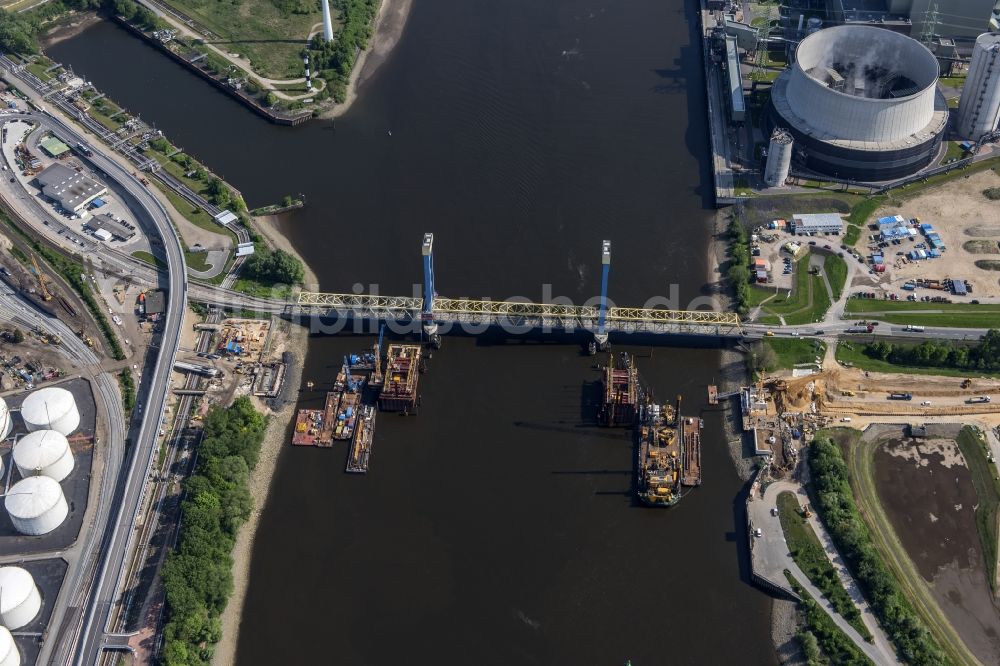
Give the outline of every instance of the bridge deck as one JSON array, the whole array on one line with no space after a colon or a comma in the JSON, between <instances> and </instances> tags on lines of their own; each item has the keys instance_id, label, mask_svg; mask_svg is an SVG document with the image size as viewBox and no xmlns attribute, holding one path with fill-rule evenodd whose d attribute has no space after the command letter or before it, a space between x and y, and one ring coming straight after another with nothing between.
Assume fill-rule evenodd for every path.
<instances>
[{"instance_id":1,"label":"bridge deck","mask_svg":"<svg viewBox=\"0 0 1000 666\"><path fill-rule=\"evenodd\" d=\"M528 328L546 327L566 329L598 330L599 307L583 305L543 304L521 301L504 301L434 298L433 320L439 324L506 325ZM737 313L696 310L672 310L656 308L627 308L613 307L607 309L607 330L612 332L689 333L719 335L734 335L740 332L740 319ZM300 292L294 304L300 310L318 314L330 312L364 318L389 319L412 321L421 319L423 299L412 297Z\"/></svg>"}]
</instances>

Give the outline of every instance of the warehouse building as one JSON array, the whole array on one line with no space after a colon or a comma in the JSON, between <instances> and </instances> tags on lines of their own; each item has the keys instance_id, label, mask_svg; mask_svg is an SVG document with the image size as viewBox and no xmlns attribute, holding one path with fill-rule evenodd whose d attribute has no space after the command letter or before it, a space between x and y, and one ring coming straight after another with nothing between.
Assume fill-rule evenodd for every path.
<instances>
[{"instance_id":1,"label":"warehouse building","mask_svg":"<svg viewBox=\"0 0 1000 666\"><path fill-rule=\"evenodd\" d=\"M50 136L39 143L40 148L51 157L58 158L69 153L70 149L67 145L57 138L53 136Z\"/></svg>"},{"instance_id":2,"label":"warehouse building","mask_svg":"<svg viewBox=\"0 0 1000 666\"><path fill-rule=\"evenodd\" d=\"M122 221L118 220L107 214L100 214L89 219L84 226L85 230L90 231L96 235L102 236L106 235L110 238L122 241L126 241L135 236L136 232L134 228Z\"/></svg>"},{"instance_id":3,"label":"warehouse building","mask_svg":"<svg viewBox=\"0 0 1000 666\"><path fill-rule=\"evenodd\" d=\"M75 213L82 210L95 199L106 194L108 190L106 186L62 164L53 164L40 173L36 179L39 186L44 196L58 204L64 210Z\"/></svg>"},{"instance_id":4,"label":"warehouse building","mask_svg":"<svg viewBox=\"0 0 1000 666\"><path fill-rule=\"evenodd\" d=\"M792 232L796 235L839 234L843 231L843 221L839 214L833 213L822 213L820 214L799 214L793 215L792 222Z\"/></svg>"}]
</instances>

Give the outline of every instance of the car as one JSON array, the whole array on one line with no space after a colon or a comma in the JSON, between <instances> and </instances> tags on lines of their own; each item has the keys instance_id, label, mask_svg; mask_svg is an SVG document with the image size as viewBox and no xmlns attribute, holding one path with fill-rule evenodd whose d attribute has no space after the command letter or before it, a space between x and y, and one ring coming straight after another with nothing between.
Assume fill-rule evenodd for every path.
<instances>
[{"instance_id":1,"label":"car","mask_svg":"<svg viewBox=\"0 0 1000 666\"><path fill-rule=\"evenodd\" d=\"M815 246L817 244L816 241L810 241L807 243L811 246Z\"/></svg>"},{"instance_id":2,"label":"car","mask_svg":"<svg viewBox=\"0 0 1000 666\"><path fill-rule=\"evenodd\" d=\"M896 251L896 256L905 256L905 253L901 251L897 252Z\"/></svg>"},{"instance_id":3,"label":"car","mask_svg":"<svg viewBox=\"0 0 1000 666\"><path fill-rule=\"evenodd\" d=\"M824 331L820 330L816 330L813 334L815 336L819 336L824 334Z\"/></svg>"},{"instance_id":4,"label":"car","mask_svg":"<svg viewBox=\"0 0 1000 666\"><path fill-rule=\"evenodd\" d=\"M792 331L790 334L792 336L797 337L801 334L797 331Z\"/></svg>"},{"instance_id":5,"label":"car","mask_svg":"<svg viewBox=\"0 0 1000 666\"><path fill-rule=\"evenodd\" d=\"M929 406L932 404L931 401L927 400L921 402L921 406Z\"/></svg>"},{"instance_id":6,"label":"car","mask_svg":"<svg viewBox=\"0 0 1000 666\"><path fill-rule=\"evenodd\" d=\"M771 515L774 516L778 516L779 514L778 510L776 507L772 507L770 511Z\"/></svg>"},{"instance_id":7,"label":"car","mask_svg":"<svg viewBox=\"0 0 1000 666\"><path fill-rule=\"evenodd\" d=\"M754 537L759 538L763 537L763 533L761 528L756 528L753 533Z\"/></svg>"},{"instance_id":8,"label":"car","mask_svg":"<svg viewBox=\"0 0 1000 666\"><path fill-rule=\"evenodd\" d=\"M765 336L769 337L773 337L775 335L773 331L769 330L765 333Z\"/></svg>"},{"instance_id":9,"label":"car","mask_svg":"<svg viewBox=\"0 0 1000 666\"><path fill-rule=\"evenodd\" d=\"M211 360L218 360L222 357L218 354L209 354L208 353L207 358Z\"/></svg>"},{"instance_id":10,"label":"car","mask_svg":"<svg viewBox=\"0 0 1000 666\"><path fill-rule=\"evenodd\" d=\"M832 249L831 245L827 244L825 244L823 248L829 250Z\"/></svg>"}]
</instances>

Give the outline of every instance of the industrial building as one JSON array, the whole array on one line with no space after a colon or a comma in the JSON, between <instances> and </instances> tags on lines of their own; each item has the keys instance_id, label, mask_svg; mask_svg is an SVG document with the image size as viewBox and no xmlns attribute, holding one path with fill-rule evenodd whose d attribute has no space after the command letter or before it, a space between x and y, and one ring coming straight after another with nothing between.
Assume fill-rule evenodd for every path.
<instances>
[{"instance_id":1,"label":"industrial building","mask_svg":"<svg viewBox=\"0 0 1000 666\"><path fill-rule=\"evenodd\" d=\"M1000 62L1000 34L989 33L978 36L974 47L969 70L960 100L956 128L958 135L962 138L976 141L995 130L1000 119Z\"/></svg>"},{"instance_id":2,"label":"industrial building","mask_svg":"<svg viewBox=\"0 0 1000 666\"><path fill-rule=\"evenodd\" d=\"M36 178L38 184L44 196L58 204L64 210L76 213L82 210L95 199L107 193L108 190L106 186L62 164L53 164L40 173Z\"/></svg>"},{"instance_id":3,"label":"industrial building","mask_svg":"<svg viewBox=\"0 0 1000 666\"><path fill-rule=\"evenodd\" d=\"M741 123L745 121L746 115L746 104L742 86L742 75L737 47L737 41L735 36L726 35L726 51L728 94L729 109L732 122Z\"/></svg>"},{"instance_id":4,"label":"industrial building","mask_svg":"<svg viewBox=\"0 0 1000 666\"><path fill-rule=\"evenodd\" d=\"M69 510L62 488L58 482L47 476L30 476L14 484L5 497L4 504L14 527L20 534L35 536L46 534L59 527L68 516Z\"/></svg>"},{"instance_id":5,"label":"industrial building","mask_svg":"<svg viewBox=\"0 0 1000 666\"><path fill-rule=\"evenodd\" d=\"M47 154L51 157L58 158L69 153L71 148L57 138L53 136L50 136L39 143L39 147Z\"/></svg>"},{"instance_id":6,"label":"industrial building","mask_svg":"<svg viewBox=\"0 0 1000 666\"><path fill-rule=\"evenodd\" d=\"M916 40L882 28L858 25L845 25L820 30L805 38L797 47L795 64L780 75L771 90L770 124L788 129L796 142L796 157L808 170L846 180L883 181L909 175L927 166L937 155L948 118L947 102L937 88L939 66L933 54Z\"/></svg>"},{"instance_id":7,"label":"industrial building","mask_svg":"<svg viewBox=\"0 0 1000 666\"><path fill-rule=\"evenodd\" d=\"M80 426L80 414L72 394L66 389L55 387L48 387L34 391L23 402L21 408L21 414L28 432L43 430L54 430L67 437Z\"/></svg>"},{"instance_id":8,"label":"industrial building","mask_svg":"<svg viewBox=\"0 0 1000 666\"><path fill-rule=\"evenodd\" d=\"M769 187L780 187L784 185L789 175L794 141L792 136L788 131L781 129L775 129L771 136L766 161L764 178L765 184Z\"/></svg>"},{"instance_id":9,"label":"industrial building","mask_svg":"<svg viewBox=\"0 0 1000 666\"><path fill-rule=\"evenodd\" d=\"M108 239L112 238L122 241L126 241L134 237L136 233L135 229L126 224L124 221L117 220L109 214L99 214L91 217L84 225L84 229L90 231L96 235L100 232L106 232Z\"/></svg>"},{"instance_id":10,"label":"industrial building","mask_svg":"<svg viewBox=\"0 0 1000 666\"><path fill-rule=\"evenodd\" d=\"M41 609L41 596L32 576L28 571L20 567L12 566L0 567L0 620L5 628L11 631L15 631L29 624L39 613Z\"/></svg>"},{"instance_id":11,"label":"industrial building","mask_svg":"<svg viewBox=\"0 0 1000 666\"><path fill-rule=\"evenodd\" d=\"M67 437L55 430L38 430L30 433L19 439L13 448L13 461L23 478L34 476L46 476L58 482L68 477L74 467L74 460Z\"/></svg>"},{"instance_id":12,"label":"industrial building","mask_svg":"<svg viewBox=\"0 0 1000 666\"><path fill-rule=\"evenodd\" d=\"M791 231L796 235L837 234L842 233L844 223L839 214L833 213L821 213L819 214L797 214L793 215L791 225Z\"/></svg>"}]
</instances>

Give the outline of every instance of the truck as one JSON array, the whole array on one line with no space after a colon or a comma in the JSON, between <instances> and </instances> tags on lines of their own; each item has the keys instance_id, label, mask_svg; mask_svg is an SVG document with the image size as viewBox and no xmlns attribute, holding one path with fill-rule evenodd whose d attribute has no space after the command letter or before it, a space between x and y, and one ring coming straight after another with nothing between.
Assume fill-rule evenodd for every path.
<instances>
[{"instance_id":1,"label":"truck","mask_svg":"<svg viewBox=\"0 0 1000 666\"><path fill-rule=\"evenodd\" d=\"M904 290L910 291L914 291L916 289L916 285L910 282L906 282L900 287Z\"/></svg>"},{"instance_id":2,"label":"truck","mask_svg":"<svg viewBox=\"0 0 1000 666\"><path fill-rule=\"evenodd\" d=\"M967 399L966 402L968 404L976 404L991 403L991 396L983 396L978 396Z\"/></svg>"},{"instance_id":3,"label":"truck","mask_svg":"<svg viewBox=\"0 0 1000 666\"><path fill-rule=\"evenodd\" d=\"M850 333L872 333L874 330L874 324L864 324L862 325L854 326L847 328L845 332Z\"/></svg>"},{"instance_id":4,"label":"truck","mask_svg":"<svg viewBox=\"0 0 1000 666\"><path fill-rule=\"evenodd\" d=\"M925 328L924 326L914 325L907 325L904 329L904 331L909 332L924 332Z\"/></svg>"},{"instance_id":5,"label":"truck","mask_svg":"<svg viewBox=\"0 0 1000 666\"><path fill-rule=\"evenodd\" d=\"M912 394L908 393L890 393L888 397L889 400L903 400L907 401L912 400Z\"/></svg>"},{"instance_id":6,"label":"truck","mask_svg":"<svg viewBox=\"0 0 1000 666\"><path fill-rule=\"evenodd\" d=\"M78 142L76 147L78 152L82 155L89 158L93 157L93 153L91 149L82 142Z\"/></svg>"}]
</instances>

